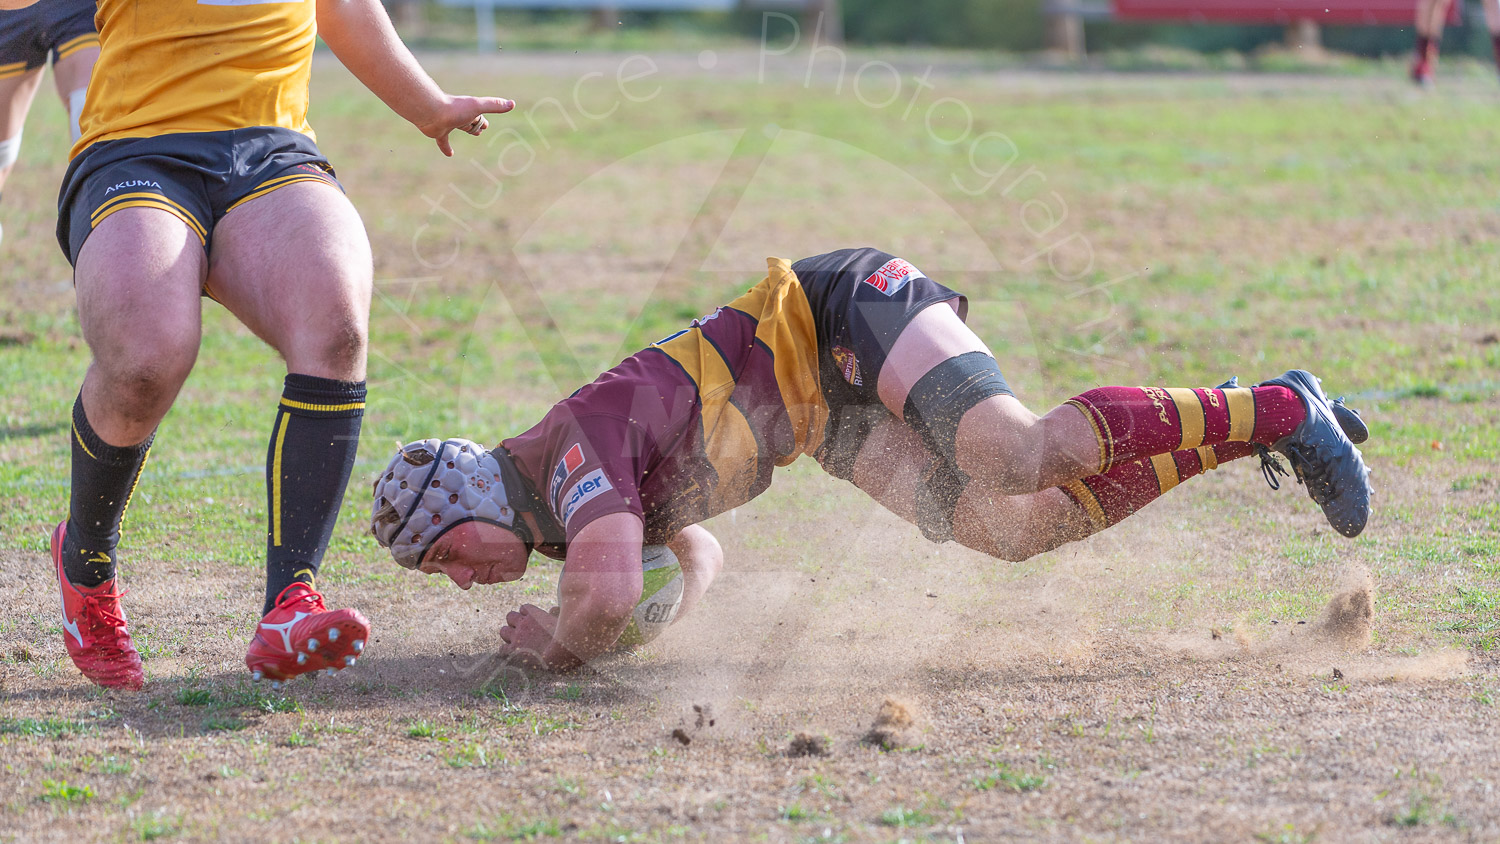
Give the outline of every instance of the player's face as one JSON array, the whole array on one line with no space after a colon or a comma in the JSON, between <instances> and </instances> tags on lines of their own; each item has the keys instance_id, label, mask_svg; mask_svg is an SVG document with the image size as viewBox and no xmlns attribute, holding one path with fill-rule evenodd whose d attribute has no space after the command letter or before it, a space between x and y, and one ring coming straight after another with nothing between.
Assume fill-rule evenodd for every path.
<instances>
[{"instance_id":1,"label":"player's face","mask_svg":"<svg viewBox=\"0 0 1500 844\"><path fill-rule=\"evenodd\" d=\"M429 549L418 569L425 574L444 574L465 591L475 584L487 585L519 579L526 571L528 554L524 545L515 534L498 526L471 521L450 530Z\"/></svg>"}]
</instances>

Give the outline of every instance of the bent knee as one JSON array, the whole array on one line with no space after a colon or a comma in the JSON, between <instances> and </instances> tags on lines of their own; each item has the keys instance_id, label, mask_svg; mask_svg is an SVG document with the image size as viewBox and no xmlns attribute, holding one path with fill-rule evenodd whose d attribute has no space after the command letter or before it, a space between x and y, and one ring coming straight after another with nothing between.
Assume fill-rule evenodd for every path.
<instances>
[{"instance_id":1,"label":"bent knee","mask_svg":"<svg viewBox=\"0 0 1500 844\"><path fill-rule=\"evenodd\" d=\"M196 358L196 348L189 352L179 349L155 354L139 354L131 357L115 356L111 360L101 355L96 357L94 366L105 390L120 413L128 417L146 419L159 415L172 403L191 371Z\"/></svg>"},{"instance_id":2,"label":"bent knee","mask_svg":"<svg viewBox=\"0 0 1500 844\"><path fill-rule=\"evenodd\" d=\"M699 526L692 526L683 531L679 540L673 543L689 561L688 567L705 574L716 575L723 569L724 557L722 547L712 534Z\"/></svg>"},{"instance_id":3,"label":"bent knee","mask_svg":"<svg viewBox=\"0 0 1500 844\"><path fill-rule=\"evenodd\" d=\"M324 323L309 326L282 351L292 371L347 381L361 380L364 375L368 345L366 324L362 318L350 313Z\"/></svg>"}]
</instances>

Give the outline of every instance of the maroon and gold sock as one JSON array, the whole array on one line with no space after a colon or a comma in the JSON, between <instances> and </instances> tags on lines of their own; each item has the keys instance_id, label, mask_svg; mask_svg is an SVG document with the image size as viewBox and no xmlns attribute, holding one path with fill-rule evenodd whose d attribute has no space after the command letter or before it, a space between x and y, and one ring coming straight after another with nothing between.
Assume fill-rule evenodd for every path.
<instances>
[{"instance_id":1,"label":"maroon and gold sock","mask_svg":"<svg viewBox=\"0 0 1500 844\"><path fill-rule=\"evenodd\" d=\"M1093 427L1099 446L1099 473L1144 458L1229 442L1271 444L1293 432L1306 416L1306 409L1291 389L1279 386L1228 389L1206 388L1112 387L1094 388L1066 402L1083 412Z\"/></svg>"},{"instance_id":2,"label":"maroon and gold sock","mask_svg":"<svg viewBox=\"0 0 1500 844\"><path fill-rule=\"evenodd\" d=\"M1223 463L1253 454L1253 445L1242 442L1225 442L1217 444L1162 454L1117 465L1107 472L1064 484L1060 488L1085 512L1096 531L1116 524L1184 481L1217 467Z\"/></svg>"},{"instance_id":3,"label":"maroon and gold sock","mask_svg":"<svg viewBox=\"0 0 1500 844\"><path fill-rule=\"evenodd\" d=\"M1497 67L1500 67L1500 33L1495 33L1491 35L1492 43L1492 48L1496 59Z\"/></svg>"}]
</instances>

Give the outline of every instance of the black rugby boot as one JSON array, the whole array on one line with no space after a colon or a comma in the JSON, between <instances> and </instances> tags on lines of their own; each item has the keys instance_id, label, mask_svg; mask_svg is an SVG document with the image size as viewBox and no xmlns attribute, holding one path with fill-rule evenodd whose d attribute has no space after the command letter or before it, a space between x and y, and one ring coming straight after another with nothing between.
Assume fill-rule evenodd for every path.
<instances>
[{"instance_id":1,"label":"black rugby boot","mask_svg":"<svg viewBox=\"0 0 1500 844\"><path fill-rule=\"evenodd\" d=\"M1328 400L1315 377L1304 370L1290 370L1278 377L1264 382L1257 386L1283 386L1293 391L1306 407L1307 416L1291 435L1276 442L1271 448L1287 457L1299 482L1305 485L1311 498L1320 505L1331 525L1344 536L1355 537L1363 530L1368 520L1370 492L1369 473L1361 454L1354 444L1354 433L1363 441L1368 435L1368 430L1357 414L1342 405ZM1355 429L1346 434L1346 422Z\"/></svg>"}]
</instances>

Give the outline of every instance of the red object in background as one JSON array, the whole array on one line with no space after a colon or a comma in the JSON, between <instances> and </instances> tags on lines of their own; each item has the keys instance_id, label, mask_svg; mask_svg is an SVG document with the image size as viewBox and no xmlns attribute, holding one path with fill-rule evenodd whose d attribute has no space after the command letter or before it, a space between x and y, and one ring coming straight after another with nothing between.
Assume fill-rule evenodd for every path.
<instances>
[{"instance_id":1,"label":"red object in background","mask_svg":"<svg viewBox=\"0 0 1500 844\"><path fill-rule=\"evenodd\" d=\"M1123 20L1179 20L1195 22L1285 24L1304 19L1323 24L1412 26L1415 15L1415 0L1122 0L1112 0L1115 18ZM1460 23L1459 3L1450 3L1446 22L1450 25Z\"/></svg>"}]
</instances>

